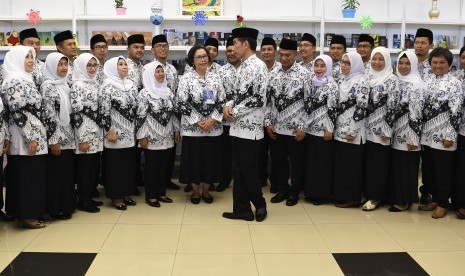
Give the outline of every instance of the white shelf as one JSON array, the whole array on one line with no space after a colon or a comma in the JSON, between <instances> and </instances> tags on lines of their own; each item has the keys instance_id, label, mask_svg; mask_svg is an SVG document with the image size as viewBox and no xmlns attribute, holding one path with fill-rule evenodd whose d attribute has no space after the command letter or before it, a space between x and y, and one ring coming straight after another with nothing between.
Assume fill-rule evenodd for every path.
<instances>
[{"instance_id":1,"label":"white shelf","mask_svg":"<svg viewBox=\"0 0 465 276\"><path fill-rule=\"evenodd\" d=\"M139 16L117 15L107 15L103 16L97 15L77 15L75 20L84 21L145 21L149 22L149 14L146 16ZM244 18L245 22L303 22L316 23L321 21L321 18L317 17L288 17L285 16L281 17L250 17ZM236 21L237 17L230 17L220 16L216 17L210 16L206 24L211 21L217 21L221 22ZM192 21L192 16L177 16L175 17L165 17L163 21Z\"/></svg>"},{"instance_id":2,"label":"white shelf","mask_svg":"<svg viewBox=\"0 0 465 276\"><path fill-rule=\"evenodd\" d=\"M360 18L345 18L347 19L341 18L335 18L331 19L325 18L325 24L328 23L337 23L344 24L348 23L353 24L360 24ZM373 24L400 24L403 22L400 20L373 20Z\"/></svg>"},{"instance_id":3,"label":"white shelf","mask_svg":"<svg viewBox=\"0 0 465 276\"><path fill-rule=\"evenodd\" d=\"M27 20L26 16L22 17L5 17L0 16L0 21L15 22L13 21L23 22L27 22ZM46 17L45 19L43 16L41 22L52 21L72 21L72 17L55 17L57 18L51 17Z\"/></svg>"}]
</instances>

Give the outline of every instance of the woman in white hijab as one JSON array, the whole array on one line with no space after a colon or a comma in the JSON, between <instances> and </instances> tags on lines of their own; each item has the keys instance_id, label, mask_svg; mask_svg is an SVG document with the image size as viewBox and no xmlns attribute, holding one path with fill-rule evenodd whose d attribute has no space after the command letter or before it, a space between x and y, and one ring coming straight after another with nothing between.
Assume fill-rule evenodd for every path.
<instances>
[{"instance_id":1,"label":"woman in white hijab","mask_svg":"<svg viewBox=\"0 0 465 276\"><path fill-rule=\"evenodd\" d=\"M393 205L388 210L392 212L398 212L406 210L414 203L418 201L418 176L420 153L421 146L420 142L420 138L424 100L424 95L426 91L426 85L421 78L418 69L418 60L415 54L409 51L399 53L397 64L397 74L399 81L400 96L398 109L392 131L390 166L390 173L389 198Z\"/></svg>"},{"instance_id":2,"label":"woman in white hijab","mask_svg":"<svg viewBox=\"0 0 465 276\"><path fill-rule=\"evenodd\" d=\"M331 75L333 64L331 57L327 55L319 55L314 62L314 71L315 75L311 81L311 86L310 93L304 95L305 112L308 117L306 131L306 150L305 157L307 161L306 166L305 182L304 192L307 200L312 202L317 205L327 202L331 195L333 170L333 134L337 115L336 111L339 93L339 85Z\"/></svg>"},{"instance_id":3,"label":"woman in white hijab","mask_svg":"<svg viewBox=\"0 0 465 276\"><path fill-rule=\"evenodd\" d=\"M76 207L74 180L74 150L76 147L75 143L74 130L70 122L71 109L70 94L71 90L67 84L68 66L68 58L60 53L51 53L46 57L44 80L41 86L41 92L45 101L46 110L54 126L47 129L48 135L49 153L47 157L47 213L53 217L59 219L70 219L72 213Z\"/></svg>"},{"instance_id":4,"label":"woman in white hijab","mask_svg":"<svg viewBox=\"0 0 465 276\"><path fill-rule=\"evenodd\" d=\"M462 168L465 168L465 119L464 112L465 114L465 109L462 109L462 118L458 133L457 142L457 149L455 155L455 173L454 186L452 191L451 200L452 206L456 211L457 218L461 219L465 219L465 185L462 184L465 183L465 170ZM459 55L461 68L455 72L454 76L461 82L462 86L462 94L465 90L465 46L460 49Z\"/></svg>"},{"instance_id":5,"label":"woman in white hijab","mask_svg":"<svg viewBox=\"0 0 465 276\"><path fill-rule=\"evenodd\" d=\"M365 194L368 200L363 206L361 210L368 211L376 209L381 201L387 199L387 195L389 172L389 167L390 143L392 135L392 127L395 119L396 109L399 102L399 90L398 79L393 73L390 55L389 51L384 47L377 47L372 51L371 58L371 66L369 75L370 93L369 104L368 108L369 112L366 122L367 132L367 139L365 157Z\"/></svg>"},{"instance_id":6,"label":"woman in white hijab","mask_svg":"<svg viewBox=\"0 0 465 276\"><path fill-rule=\"evenodd\" d=\"M136 163L135 142L135 117L137 88L131 80L127 79L128 71L127 63L124 57L121 56L112 58L105 63L104 68L104 73L106 78L101 88L99 98L99 111L103 122L104 134L104 152L103 173L105 176L105 186L106 196L112 199L113 204L117 210L126 210L128 205L136 205L136 202L129 196L134 192L135 184Z\"/></svg>"},{"instance_id":7,"label":"woman in white hijab","mask_svg":"<svg viewBox=\"0 0 465 276\"><path fill-rule=\"evenodd\" d=\"M39 219L45 215L46 166L47 140L45 121L47 120L41 95L33 81L32 75L35 59L35 52L32 47L22 46L15 46L5 55L4 71L5 75L2 86L5 103L9 110L10 116L8 123L11 143L9 148L7 182L11 184L7 190L6 212L22 222L24 227L35 229L47 226Z\"/></svg>"},{"instance_id":8,"label":"woman in white hijab","mask_svg":"<svg viewBox=\"0 0 465 276\"><path fill-rule=\"evenodd\" d=\"M333 196L338 207L350 207L359 205L363 186L364 174L364 146L366 139L364 124L367 112L370 88L364 70L364 64L361 55L351 51L350 53L344 54L341 60L341 77L339 89L338 115L336 124L335 137L334 179Z\"/></svg>"},{"instance_id":9,"label":"woman in white hijab","mask_svg":"<svg viewBox=\"0 0 465 276\"><path fill-rule=\"evenodd\" d=\"M100 164L100 155L103 149L103 135L101 127L102 123L98 113L99 106L98 105L99 85L96 80L99 64L96 57L88 53L82 53L74 62L74 67L72 77L73 82L70 95L72 111L71 121L74 125L76 145L76 177L78 196L79 201L78 208L79 210L91 213L95 213L101 211L97 206L104 204L100 201L96 201L92 200L92 196L97 180Z\"/></svg>"},{"instance_id":10,"label":"woman in white hijab","mask_svg":"<svg viewBox=\"0 0 465 276\"><path fill-rule=\"evenodd\" d=\"M167 172L169 167L172 153L171 151L180 138L180 123L175 114L175 110L174 95L168 87L165 75L164 68L161 63L154 61L146 66L143 75L143 84L144 88L139 92L137 99L136 127L137 131L137 138L139 141L139 147L144 150L145 162L144 180L145 186L146 202L149 206L156 207L160 207L160 202L170 203L173 201L166 196L166 184L170 180Z\"/></svg>"}]
</instances>

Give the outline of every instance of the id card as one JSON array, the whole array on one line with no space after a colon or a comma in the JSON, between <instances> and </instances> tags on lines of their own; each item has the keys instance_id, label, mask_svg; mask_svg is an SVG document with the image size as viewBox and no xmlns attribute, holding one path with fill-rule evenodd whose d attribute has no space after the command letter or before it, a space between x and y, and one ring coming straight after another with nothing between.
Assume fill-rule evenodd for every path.
<instances>
[{"instance_id":1,"label":"id card","mask_svg":"<svg viewBox=\"0 0 465 276\"><path fill-rule=\"evenodd\" d=\"M203 96L204 104L215 104L214 93L212 90L204 90L203 92Z\"/></svg>"}]
</instances>

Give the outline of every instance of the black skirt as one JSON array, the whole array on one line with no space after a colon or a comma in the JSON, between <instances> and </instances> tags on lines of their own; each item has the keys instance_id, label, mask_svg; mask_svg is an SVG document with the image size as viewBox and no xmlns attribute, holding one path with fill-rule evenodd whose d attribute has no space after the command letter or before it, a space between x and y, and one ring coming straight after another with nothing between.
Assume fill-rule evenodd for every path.
<instances>
[{"instance_id":1,"label":"black skirt","mask_svg":"<svg viewBox=\"0 0 465 276\"><path fill-rule=\"evenodd\" d=\"M351 144L339 141L335 141L334 168L334 177L333 198L337 200L349 202L359 202L360 199L364 181L364 145Z\"/></svg>"},{"instance_id":2,"label":"black skirt","mask_svg":"<svg viewBox=\"0 0 465 276\"><path fill-rule=\"evenodd\" d=\"M74 180L74 154L72 149L62 150L60 155L56 156L49 153L47 156L47 170L46 177L47 181L46 192L47 190L46 199L46 209L48 214L52 215L56 215L61 213L68 214L72 213L76 207L76 198Z\"/></svg>"},{"instance_id":3,"label":"black skirt","mask_svg":"<svg viewBox=\"0 0 465 276\"><path fill-rule=\"evenodd\" d=\"M305 142L305 171L304 192L307 197L326 199L330 197L332 192L333 170L333 160L334 140L326 141L321 137L307 134Z\"/></svg>"},{"instance_id":4,"label":"black skirt","mask_svg":"<svg viewBox=\"0 0 465 276\"><path fill-rule=\"evenodd\" d=\"M381 201L387 199L388 192L389 176L389 166L390 146L382 145L378 143L374 143L368 140L366 144L365 159L365 193L367 198L373 200Z\"/></svg>"},{"instance_id":5,"label":"black skirt","mask_svg":"<svg viewBox=\"0 0 465 276\"><path fill-rule=\"evenodd\" d=\"M173 148L161 150L144 150L145 161L144 174L144 179L146 199L153 199L161 197L166 195L166 185L170 180L170 170L171 162L172 158Z\"/></svg>"},{"instance_id":6,"label":"black skirt","mask_svg":"<svg viewBox=\"0 0 465 276\"><path fill-rule=\"evenodd\" d=\"M393 149L391 149L389 183L389 200L394 204L398 204L400 205L416 203L418 202L418 177L420 153L419 151L404 151Z\"/></svg>"},{"instance_id":7,"label":"black skirt","mask_svg":"<svg viewBox=\"0 0 465 276\"><path fill-rule=\"evenodd\" d=\"M221 136L211 137L195 137L183 136L182 147L180 170L180 176L179 180L181 183L188 184L190 183L197 184L203 183L210 184L216 183L221 181Z\"/></svg>"},{"instance_id":8,"label":"black skirt","mask_svg":"<svg viewBox=\"0 0 465 276\"><path fill-rule=\"evenodd\" d=\"M133 193L135 185L136 153L133 146L130 148L113 149L105 148L104 151L105 161L103 164L103 170L105 177L105 190L107 198L116 199L120 199Z\"/></svg>"},{"instance_id":9,"label":"black skirt","mask_svg":"<svg viewBox=\"0 0 465 276\"><path fill-rule=\"evenodd\" d=\"M41 218L45 215L46 209L46 155L27 156L17 155L10 155L7 157L8 161L7 183L6 196L6 210L8 214L13 216L18 219L28 219Z\"/></svg>"},{"instance_id":10,"label":"black skirt","mask_svg":"<svg viewBox=\"0 0 465 276\"><path fill-rule=\"evenodd\" d=\"M461 208L465 208L465 137L461 135L458 135L457 142L457 149L455 153L455 157L454 164L455 164L454 183L452 192L451 197L453 207L458 209Z\"/></svg>"}]
</instances>

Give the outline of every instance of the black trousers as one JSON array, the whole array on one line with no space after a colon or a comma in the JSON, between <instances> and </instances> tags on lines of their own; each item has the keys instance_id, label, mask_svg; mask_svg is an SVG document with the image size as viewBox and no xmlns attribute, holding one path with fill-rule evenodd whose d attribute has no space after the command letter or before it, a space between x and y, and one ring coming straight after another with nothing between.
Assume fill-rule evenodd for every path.
<instances>
[{"instance_id":1,"label":"black trousers","mask_svg":"<svg viewBox=\"0 0 465 276\"><path fill-rule=\"evenodd\" d=\"M266 184L267 179L271 180L270 181L270 185L273 186L278 184L275 183L275 178L273 172L276 170L274 170L272 158L271 159L271 171L269 175L268 170L268 164L270 149L271 138L267 135L266 131L266 127L264 130L265 134L263 139L260 140L260 144L258 158L259 179L259 183L262 184Z\"/></svg>"},{"instance_id":2,"label":"black trousers","mask_svg":"<svg viewBox=\"0 0 465 276\"><path fill-rule=\"evenodd\" d=\"M291 136L278 134L276 140L271 140L270 147L270 151L273 162L273 172L275 180L280 192L287 194L298 195L303 187L304 182L305 158L305 140L300 141L296 141L295 137ZM288 181L291 174L291 187L289 187Z\"/></svg>"},{"instance_id":3,"label":"black trousers","mask_svg":"<svg viewBox=\"0 0 465 276\"><path fill-rule=\"evenodd\" d=\"M449 207L449 201L453 184L454 172L454 160L455 152L453 151L438 150L424 145L424 160L427 165L424 169L426 170L430 170L431 181L429 186L432 197L433 202L437 202L440 207L447 208Z\"/></svg>"},{"instance_id":4,"label":"black trousers","mask_svg":"<svg viewBox=\"0 0 465 276\"><path fill-rule=\"evenodd\" d=\"M3 178L4 180L3 160L4 156L2 155L1 155L0 172L0 210L3 209L4 205L3 192Z\"/></svg>"},{"instance_id":5,"label":"black trousers","mask_svg":"<svg viewBox=\"0 0 465 276\"><path fill-rule=\"evenodd\" d=\"M80 203L83 204L90 202L95 185L100 163L100 152L95 153L87 154L76 154L76 177L78 197Z\"/></svg>"},{"instance_id":6,"label":"black trousers","mask_svg":"<svg viewBox=\"0 0 465 276\"><path fill-rule=\"evenodd\" d=\"M145 187L146 199L153 199L161 197L166 195L166 185L168 182L170 177L168 167L169 169L172 153L171 147L170 149L160 150L144 150L145 160L144 179Z\"/></svg>"},{"instance_id":7,"label":"black trousers","mask_svg":"<svg viewBox=\"0 0 465 276\"><path fill-rule=\"evenodd\" d=\"M429 183L431 178L429 174L429 171L424 169L425 165L424 164L425 160L424 159L424 150L423 150L421 151L420 152L421 164L422 180L422 184L419 189L420 193L423 194L430 194Z\"/></svg>"},{"instance_id":8,"label":"black trousers","mask_svg":"<svg viewBox=\"0 0 465 276\"><path fill-rule=\"evenodd\" d=\"M135 144L134 150L136 158L135 167L136 165L135 172L135 186L144 186L144 178L142 173L141 164L141 159L143 150L137 146L138 143Z\"/></svg>"},{"instance_id":9,"label":"black trousers","mask_svg":"<svg viewBox=\"0 0 465 276\"><path fill-rule=\"evenodd\" d=\"M221 171L222 169L221 179L220 183L223 184L227 184L226 185L230 183L232 178L232 166L231 145L231 138L229 135L230 126L223 126L223 132L220 139L221 139L221 157L222 161Z\"/></svg>"},{"instance_id":10,"label":"black trousers","mask_svg":"<svg viewBox=\"0 0 465 276\"><path fill-rule=\"evenodd\" d=\"M168 175L168 177L166 185L170 182L172 177L173 177L173 173L175 165L176 155L176 150L177 144L175 144L173 148L169 149L170 154L169 165L167 169Z\"/></svg>"},{"instance_id":11,"label":"black trousers","mask_svg":"<svg viewBox=\"0 0 465 276\"><path fill-rule=\"evenodd\" d=\"M263 196L258 178L258 156L261 140L251 140L234 137L231 137L232 149L233 175L234 182L233 191L233 211L239 213L247 212L251 211L250 201L254 205L256 209L266 207L266 202Z\"/></svg>"},{"instance_id":12,"label":"black trousers","mask_svg":"<svg viewBox=\"0 0 465 276\"><path fill-rule=\"evenodd\" d=\"M457 144L457 149L455 153L455 159L454 161L455 165L454 172L455 170L454 177L454 181L451 199L453 207L457 209L465 208L465 137L461 135L458 135Z\"/></svg>"},{"instance_id":13,"label":"black trousers","mask_svg":"<svg viewBox=\"0 0 465 276\"><path fill-rule=\"evenodd\" d=\"M381 201L387 199L388 192L389 178L389 165L391 148L388 146L382 145L378 143L374 143L370 141L366 141L365 164L365 193L367 198L373 200Z\"/></svg>"}]
</instances>

